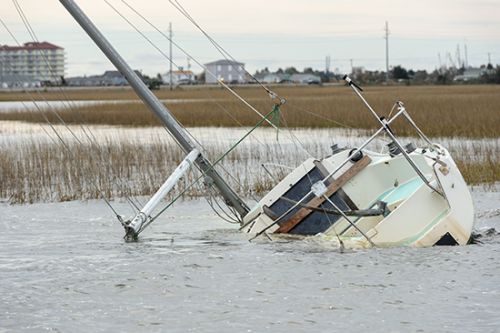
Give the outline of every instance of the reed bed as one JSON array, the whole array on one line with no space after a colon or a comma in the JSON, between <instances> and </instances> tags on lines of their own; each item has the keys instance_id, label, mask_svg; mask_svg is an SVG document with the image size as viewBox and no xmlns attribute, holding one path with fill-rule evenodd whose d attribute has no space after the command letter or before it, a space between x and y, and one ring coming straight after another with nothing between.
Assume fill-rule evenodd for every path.
<instances>
[{"instance_id":1,"label":"reed bed","mask_svg":"<svg viewBox=\"0 0 500 333\"><path fill-rule=\"evenodd\" d=\"M14 125L0 127L8 138L0 141L0 197L12 203L21 203L97 199L103 195L108 198L150 196L169 175L185 155L160 128L142 129L128 129L96 127L92 128L97 140L92 143L86 141L78 127L73 128L81 143L60 128L69 150L49 140L36 125L25 125L25 129ZM328 155L333 142L350 146L358 144L366 138L366 133L355 131L321 130L317 133L295 131L294 138L302 142L302 147L297 146L287 133L280 134L280 141L275 141L275 132L269 128L257 132L229 155L217 168L232 187L245 197L259 197L274 186L289 170L277 165L296 166L311 155L319 157ZM453 140L446 143L469 184L481 184L489 186L500 180L500 145L498 140ZM246 130L216 129L189 129L205 143L206 154L213 160L222 155ZM179 194L197 178L199 172L190 172L177 187L174 195ZM204 196L207 192L201 183L187 190L185 197ZM372 149L379 150L386 142L377 141ZM108 132L118 132L118 136L102 136ZM268 163L269 176L261 163Z\"/></svg>"},{"instance_id":2,"label":"reed bed","mask_svg":"<svg viewBox=\"0 0 500 333\"><path fill-rule=\"evenodd\" d=\"M428 136L435 137L495 138L500 134L500 86L481 86L366 87L365 96L379 114L388 116L395 102L399 100L404 102L409 113ZM276 92L287 99L287 103L282 107L282 124L294 128L324 128L339 127L365 129L373 129L378 126L377 121L372 117L353 93L346 87L279 87L274 88ZM231 96L224 90L213 88L200 88L169 91L164 89L157 93L161 99L175 99L176 103L166 103L184 126L210 126L225 127L252 126L260 120L259 116ZM158 126L159 122L151 112L147 111L144 105L133 101L129 102L80 106L57 111L68 124L100 124L130 126ZM131 90L87 91L68 91L69 97L77 99L106 100L129 100L135 98ZM57 115L50 111L34 112L24 110L15 110L0 113L0 120L7 120L31 122L45 122L44 116L52 122L58 122ZM238 88L236 90L263 114L271 110L272 102L267 95L257 88ZM416 135L411 127L402 121L397 121L398 135L409 136ZM55 92L48 92L37 97L51 99L62 98ZM14 100L21 97L17 94L9 96L0 94L3 99Z\"/></svg>"},{"instance_id":3,"label":"reed bed","mask_svg":"<svg viewBox=\"0 0 500 333\"><path fill-rule=\"evenodd\" d=\"M140 143L122 138L118 141L107 139L96 144L71 142L66 143L68 150L47 140L31 139L20 140L14 144L10 142L1 145L2 153L0 157L0 198L4 198L11 203L53 202L86 199L135 197L153 194L186 155L171 141L150 138ZM275 145L261 145L249 144L243 149L233 151L216 167L231 186L244 196L251 197L271 189L284 175L284 169L273 170L273 180L260 165L261 161L278 164L286 161L294 165L299 161L294 157L305 158L304 152L299 151L293 152L294 156L290 158L290 149ZM200 174L196 169L188 174L173 193L173 197L187 189L183 196L188 197L203 196L208 192L200 181L196 186L190 187ZM220 157L228 147L226 142L216 141L205 147L207 155Z\"/></svg>"},{"instance_id":4,"label":"reed bed","mask_svg":"<svg viewBox=\"0 0 500 333\"><path fill-rule=\"evenodd\" d=\"M44 114L60 132L66 131L56 116L61 116L77 134L78 141L69 133L64 133L69 151L57 143L52 132L52 142L44 131L51 133L40 112L13 110L0 112L0 166L0 198L13 203L25 203L99 198L103 195L108 198L116 198L151 195L185 156L162 130L156 118L139 103L129 101L117 103L90 105L58 110L58 115L45 109ZM402 100L413 117L426 133L449 148L468 184L491 186L500 181L500 86L468 86L424 87L367 87L366 96L380 114L388 116L395 100ZM282 126L294 127L297 134L304 128L299 140L311 155L321 157L329 154L331 144L356 145L366 138L366 130L375 128L377 123L347 87L280 87L274 90L288 101L282 109ZM258 116L219 88L203 88L156 92L163 99L176 99L175 103L166 103L184 125L205 128L194 135L205 145L208 154L214 160L259 120ZM255 140L246 141L228 156L218 168L232 186L243 196L258 196L273 187L289 170L275 167L271 176L259 165L264 162L294 167L309 156L293 139L275 141L275 132L264 125ZM76 100L131 100L135 97L129 89L95 91L89 90L67 91L68 96ZM263 113L271 111L272 101L257 88L237 88L240 93ZM110 134L105 136L98 135L97 146L86 141L85 127ZM413 136L414 132L401 121L394 124L395 131L401 135ZM175 193L181 193L198 175L192 171L177 188ZM38 99L61 100L60 93L51 91L35 95ZM200 184L185 193L188 197L204 195L206 191ZM0 93L0 100L26 99L26 95ZM125 134L112 137L117 131Z\"/></svg>"},{"instance_id":5,"label":"reed bed","mask_svg":"<svg viewBox=\"0 0 500 333\"><path fill-rule=\"evenodd\" d=\"M474 144L469 144L463 142L452 149L450 149L450 153L455 157L455 160L467 183L471 185L482 185L487 188L494 189L498 189L497 185L500 180L500 149L499 140L493 143L489 142L478 142Z\"/></svg>"}]
</instances>

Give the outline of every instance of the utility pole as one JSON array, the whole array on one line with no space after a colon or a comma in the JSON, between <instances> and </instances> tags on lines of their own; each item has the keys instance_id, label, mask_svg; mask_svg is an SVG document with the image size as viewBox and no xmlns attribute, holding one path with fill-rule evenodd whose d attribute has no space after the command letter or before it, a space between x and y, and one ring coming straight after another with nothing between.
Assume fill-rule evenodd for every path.
<instances>
[{"instance_id":1,"label":"utility pole","mask_svg":"<svg viewBox=\"0 0 500 333\"><path fill-rule=\"evenodd\" d=\"M460 56L460 44L457 44L457 54L456 52L457 60L458 68L462 68L463 66L462 60Z\"/></svg>"},{"instance_id":2,"label":"utility pole","mask_svg":"<svg viewBox=\"0 0 500 333\"><path fill-rule=\"evenodd\" d=\"M350 62L351 70L351 74L354 74L354 71L353 60L351 57Z\"/></svg>"},{"instance_id":3,"label":"utility pole","mask_svg":"<svg viewBox=\"0 0 500 333\"><path fill-rule=\"evenodd\" d=\"M454 68L458 68L455 65L454 61L450 52L447 52L447 60L451 61L450 62L450 67Z\"/></svg>"},{"instance_id":4,"label":"utility pole","mask_svg":"<svg viewBox=\"0 0 500 333\"><path fill-rule=\"evenodd\" d=\"M389 25L387 21L385 23L385 37L384 37L386 41L386 83L388 83L389 79L389 36L390 32L389 29Z\"/></svg>"},{"instance_id":5,"label":"utility pole","mask_svg":"<svg viewBox=\"0 0 500 333\"><path fill-rule=\"evenodd\" d=\"M492 53L488 52L488 64L492 64L491 61L491 54Z\"/></svg>"},{"instance_id":6,"label":"utility pole","mask_svg":"<svg viewBox=\"0 0 500 333\"><path fill-rule=\"evenodd\" d=\"M172 39L173 35L172 28L172 24L170 21L169 26L169 53L170 67L169 74L170 72L169 79L169 86L170 90L173 90L173 73L172 69L173 65L172 52Z\"/></svg>"},{"instance_id":7,"label":"utility pole","mask_svg":"<svg viewBox=\"0 0 500 333\"><path fill-rule=\"evenodd\" d=\"M327 57L326 55L325 62L325 72L328 77L329 71L330 73L331 57L329 55Z\"/></svg>"},{"instance_id":8,"label":"utility pole","mask_svg":"<svg viewBox=\"0 0 500 333\"><path fill-rule=\"evenodd\" d=\"M469 65L468 62L468 55L467 44L464 44L464 48L465 62L465 66L467 69Z\"/></svg>"}]
</instances>

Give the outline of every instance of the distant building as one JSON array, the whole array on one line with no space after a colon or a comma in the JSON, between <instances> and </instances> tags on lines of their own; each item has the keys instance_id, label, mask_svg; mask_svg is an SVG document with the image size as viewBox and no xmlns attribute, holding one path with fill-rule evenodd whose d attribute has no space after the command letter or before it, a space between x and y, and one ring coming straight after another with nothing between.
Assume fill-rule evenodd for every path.
<instances>
[{"instance_id":1,"label":"distant building","mask_svg":"<svg viewBox=\"0 0 500 333\"><path fill-rule=\"evenodd\" d=\"M362 76L365 72L365 68L362 66L354 66L353 65L351 74L352 78L358 78Z\"/></svg>"},{"instance_id":2,"label":"distant building","mask_svg":"<svg viewBox=\"0 0 500 333\"><path fill-rule=\"evenodd\" d=\"M0 75L0 89L21 88L35 88L41 86L41 82L29 76L19 74L8 74L4 75Z\"/></svg>"},{"instance_id":3,"label":"distant building","mask_svg":"<svg viewBox=\"0 0 500 333\"><path fill-rule=\"evenodd\" d=\"M317 75L306 73L289 74L285 73L264 73L256 76L256 79L263 83L271 84L274 83L311 84L321 84L321 77Z\"/></svg>"},{"instance_id":4,"label":"distant building","mask_svg":"<svg viewBox=\"0 0 500 333\"><path fill-rule=\"evenodd\" d=\"M260 77L256 78L260 81L264 83L280 83L284 81L289 79L289 75L284 74L272 73L267 73L269 74L265 74Z\"/></svg>"},{"instance_id":5,"label":"distant building","mask_svg":"<svg viewBox=\"0 0 500 333\"><path fill-rule=\"evenodd\" d=\"M321 83L321 79L319 76L312 74L294 74L290 76L289 80L294 83L305 84L317 84Z\"/></svg>"},{"instance_id":6,"label":"distant building","mask_svg":"<svg viewBox=\"0 0 500 333\"><path fill-rule=\"evenodd\" d=\"M185 70L181 69L177 71L172 71L172 73L168 72L162 76L162 80L164 84L170 84L170 76L172 76L172 81L173 85L177 85L194 84L196 83L196 78L194 74L191 70Z\"/></svg>"},{"instance_id":7,"label":"distant building","mask_svg":"<svg viewBox=\"0 0 500 333\"><path fill-rule=\"evenodd\" d=\"M101 81L102 83L101 76L80 76L78 77L74 77L66 78L66 85L69 86L81 87L98 86L102 85Z\"/></svg>"},{"instance_id":8,"label":"distant building","mask_svg":"<svg viewBox=\"0 0 500 333\"><path fill-rule=\"evenodd\" d=\"M0 76L6 76L11 75L31 78L32 82L49 82L53 84L60 83L65 74L65 53L63 48L47 42L30 42L20 46L16 46L0 45Z\"/></svg>"},{"instance_id":9,"label":"distant building","mask_svg":"<svg viewBox=\"0 0 500 333\"><path fill-rule=\"evenodd\" d=\"M205 73L205 82L209 84L217 83L219 79L227 83L246 83L246 77L244 67L244 63L237 62L229 60L220 60L213 62L205 64L207 69L207 73ZM208 73L209 72L213 73L215 77Z\"/></svg>"},{"instance_id":10,"label":"distant building","mask_svg":"<svg viewBox=\"0 0 500 333\"><path fill-rule=\"evenodd\" d=\"M114 70L112 71L105 71L105 73L100 77L102 86L123 86L128 85L128 81L126 79L119 71ZM139 73L136 71L137 74L141 74Z\"/></svg>"},{"instance_id":11,"label":"distant building","mask_svg":"<svg viewBox=\"0 0 500 333\"><path fill-rule=\"evenodd\" d=\"M464 70L463 74L455 76L453 80L456 81L465 81L476 80L480 78L480 77L488 72L486 68L472 68L472 67Z\"/></svg>"},{"instance_id":12,"label":"distant building","mask_svg":"<svg viewBox=\"0 0 500 333\"><path fill-rule=\"evenodd\" d=\"M73 77L65 79L66 85L71 86L80 86L84 87L93 86L124 86L128 85L128 82L124 76L118 71L114 70L115 71L107 71L101 75ZM135 73L144 80L141 72L136 70Z\"/></svg>"}]
</instances>

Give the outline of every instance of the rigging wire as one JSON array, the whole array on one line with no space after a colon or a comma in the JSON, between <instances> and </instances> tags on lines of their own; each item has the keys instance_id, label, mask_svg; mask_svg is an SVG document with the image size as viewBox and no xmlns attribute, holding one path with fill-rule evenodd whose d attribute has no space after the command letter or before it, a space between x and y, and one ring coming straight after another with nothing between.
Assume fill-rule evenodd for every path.
<instances>
[{"instance_id":1,"label":"rigging wire","mask_svg":"<svg viewBox=\"0 0 500 333\"><path fill-rule=\"evenodd\" d=\"M220 52L224 51L227 55L231 56L223 49L219 49L220 45L219 45L209 36L200 28L202 31L207 37L213 43L216 48L220 50ZM304 150L305 151L311 156L304 147L304 146L296 136L292 133L288 127L287 128L291 135L298 143ZM252 77L269 93L273 93L271 91L250 74L251 78ZM265 117L260 113L254 109L263 119L262 120L269 122L269 121L267 118L267 116ZM245 100L240 97L243 103L250 105ZM144 37L149 41L150 41L148 38L139 31L138 31ZM105 2L113 8L110 3L106 0L104 0ZM16 3L18 2L16 0L12 0ZM222 207L219 206L219 209L220 207L223 211ZM126 2L122 0L122 2L123 2L125 3ZM161 52L161 51L159 48L158 50ZM228 58L225 55L226 59ZM217 201L214 202L217 204ZM121 14L119 15L123 17ZM233 60L235 59L231 57ZM235 94L238 96L240 95ZM61 121L63 122L62 118ZM170 1L171 3L173 2L171 1ZM169 60L172 61L172 59ZM178 3L177 0L176 2ZM124 19L126 20L125 17ZM247 73L249 74L248 71ZM228 88L230 89L229 86ZM231 89L230 91L232 91ZM272 123L271 125L273 125Z\"/></svg>"},{"instance_id":2,"label":"rigging wire","mask_svg":"<svg viewBox=\"0 0 500 333\"><path fill-rule=\"evenodd\" d=\"M31 26L27 22L24 13L17 2L17 0L13 0L14 5L20 17L28 32L34 41L37 41L33 35L30 30ZM77 141L77 142L81 143L81 142L74 132L71 130L61 117L57 111L51 109L49 102L44 98L44 102L49 106L49 109L56 117L68 130ZM10 29L6 25L2 20L2 24L9 34L14 40L18 46L22 46L18 40L12 33ZM39 52L44 58L46 60L42 51ZM38 95L41 95L39 91L37 90ZM13 70L10 71L14 72Z\"/></svg>"},{"instance_id":3,"label":"rigging wire","mask_svg":"<svg viewBox=\"0 0 500 333\"><path fill-rule=\"evenodd\" d=\"M296 110L300 112L306 113L314 117L330 122L339 126L342 127L349 129L356 129L346 124L322 115L313 112L306 109L300 108L292 104L288 104L288 108L289 107Z\"/></svg>"},{"instance_id":4,"label":"rigging wire","mask_svg":"<svg viewBox=\"0 0 500 333\"><path fill-rule=\"evenodd\" d=\"M206 36L206 37L226 60L232 60L233 62L237 62L235 58L226 50L204 30L196 21L190 14L184 6L177 0L168 0L172 5L197 28L199 29L202 34ZM279 97L259 80L242 66L240 64L240 68L267 92L274 98ZM346 128L353 129L353 128L347 125L335 120L314 113L307 110L301 110L301 111L321 119L326 120L333 123ZM304 148L304 145L295 137L301 146ZM121 0L121 1L125 3L125 0ZM291 107L297 109L299 108Z\"/></svg>"},{"instance_id":5,"label":"rigging wire","mask_svg":"<svg viewBox=\"0 0 500 333\"><path fill-rule=\"evenodd\" d=\"M205 31L179 2L178 0L169 0L170 3L197 28L201 31L226 60L230 59L235 62L237 62L233 56L227 51ZM275 93L272 91L244 68L240 66L245 72L248 75L257 83L269 94L272 99L277 98L279 99L279 105L285 104L285 100L281 98ZM305 147L302 143L285 124L286 127L292 139L297 144L301 147L304 152L311 157L313 157L305 148ZM279 117L284 120L284 116ZM273 126L277 130L279 129L275 126ZM125 0L120 0L125 3Z\"/></svg>"},{"instance_id":6,"label":"rigging wire","mask_svg":"<svg viewBox=\"0 0 500 333\"><path fill-rule=\"evenodd\" d=\"M260 116L261 119L265 119L264 115L260 112L253 106L230 87L222 80L220 79L204 65L200 63L200 62L166 34L163 32L155 25L149 20L145 17L137 10L127 2L125 0L121 0L127 7L144 21L161 35L174 45L178 49L185 55L189 57L199 66L205 70L205 72L217 80L218 83L227 90L251 110ZM130 20L126 19L124 15L115 7L110 4L108 0L104 0L108 5L130 25L138 32L142 34L139 30ZM165 57L171 61L169 57L148 39L147 39L154 47L162 53ZM266 119L267 123L276 129L276 127L270 120Z\"/></svg>"},{"instance_id":7,"label":"rigging wire","mask_svg":"<svg viewBox=\"0 0 500 333\"><path fill-rule=\"evenodd\" d=\"M50 122L45 113L38 104L32 94L25 90L24 91L36 108L57 137L66 151L73 157L73 153L66 142L55 128L53 124ZM19 3L15 0L12 1L24 25L32 39L36 42L40 42L39 41L28 19ZM57 111L53 110L45 97L40 93L39 89L35 89L37 93L48 106L50 111L56 115L56 117L71 134L77 142L81 144L80 140L64 121ZM92 184L108 206L121 223L121 217L117 212L117 211L106 197L96 182L91 182ZM45 54L40 50L40 54L44 60L50 73L53 78L56 78L52 68ZM21 46L18 40L2 19L1 23L16 43ZM70 106L70 104L65 94L66 100L63 99L63 107L67 107L64 101ZM88 134L83 126L82 127L83 132L88 136ZM92 140L89 135L89 139L92 145ZM59 87L62 93L62 88ZM14 74L17 78L17 74ZM54 139L49 136L52 140Z\"/></svg>"},{"instance_id":8,"label":"rigging wire","mask_svg":"<svg viewBox=\"0 0 500 333\"><path fill-rule=\"evenodd\" d=\"M176 0L169 0L169 2L199 30L213 45L226 60L231 60L234 62L238 63L234 57L227 51L215 40L204 30L181 4ZM280 99L276 93L272 91L265 85L253 75L249 72L241 65L238 67L242 70L267 92L272 99L276 98ZM126 0L122 0L123 3Z\"/></svg>"},{"instance_id":9,"label":"rigging wire","mask_svg":"<svg viewBox=\"0 0 500 333\"><path fill-rule=\"evenodd\" d=\"M224 210L224 209L218 201L217 198L220 195L217 193L213 193L214 189L211 185L208 188L208 196L205 197L208 203L212 209L220 218L229 223L234 224L238 224L241 222L240 221L237 217L237 215L233 215L232 216L233 212L229 213ZM228 206L226 205L226 207L230 207ZM218 210L219 208L220 212Z\"/></svg>"},{"instance_id":10,"label":"rigging wire","mask_svg":"<svg viewBox=\"0 0 500 333\"><path fill-rule=\"evenodd\" d=\"M128 24L141 36L151 45L164 57L180 70L182 68L178 65L163 52L160 48L135 25L128 19L114 6L108 1L104 0L105 3L118 15ZM180 123L178 124L189 134L190 138L194 140L203 151L206 151L205 147ZM163 127L170 136L171 134L164 125ZM174 140L179 146L180 147L176 140ZM182 70L185 75L186 72Z\"/></svg>"},{"instance_id":11,"label":"rigging wire","mask_svg":"<svg viewBox=\"0 0 500 333\"><path fill-rule=\"evenodd\" d=\"M332 222L332 221L328 213L327 212L326 207L324 207L324 202L320 205L322 212L323 210L324 215L328 221L328 222L331 228L337 220ZM344 250L344 244L339 235L337 232L336 227L333 227L333 230L336 236L339 243L339 251L342 253ZM306 170L304 163L304 168L312 189L313 185L312 180L310 177L308 170ZM326 195L324 195L324 198L328 200L329 203L330 201ZM317 196L314 193L313 196Z\"/></svg>"},{"instance_id":12,"label":"rigging wire","mask_svg":"<svg viewBox=\"0 0 500 333\"><path fill-rule=\"evenodd\" d=\"M164 52L148 37L134 24L122 13L114 6L108 1L104 0L107 5L128 24L151 45L165 58L170 61L182 72L184 72L179 65L178 65ZM155 26L141 14L126 2L122 1L137 15L151 26L169 40L171 39L163 34L160 29ZM222 164L219 165L228 176L235 180L238 185L243 189L243 186L236 177L234 177ZM203 151L207 151L205 147L181 124L181 125L191 138L201 147ZM178 49L191 58L201 66L206 67L202 65L188 53L175 43L173 43ZM223 108L221 109L233 119L233 120L238 121L228 111ZM222 82L220 83L235 95L234 89L233 90ZM252 198L257 201L253 194L251 193ZM215 78L215 75L206 69L208 73L211 73ZM240 100L242 100L242 96L237 95ZM217 105L221 106L219 102ZM240 121L237 123L241 125ZM258 141L262 144L264 143ZM247 104L247 102L243 100ZM264 118L262 119L268 120Z\"/></svg>"},{"instance_id":13,"label":"rigging wire","mask_svg":"<svg viewBox=\"0 0 500 333\"><path fill-rule=\"evenodd\" d=\"M219 79L193 56L180 46L137 10L125 0L120 1L134 13L171 43L183 53L194 61L221 84L225 88L234 95L247 106L262 116L258 111L232 89ZM148 37L128 19L114 6L107 0L104 0L112 10L116 12L123 19L150 44L168 60L172 62L176 67L182 71L180 67ZM215 47L219 49L219 52L223 52L223 56L228 60L228 56L235 61L233 57L226 51L200 27L204 34L211 40ZM270 94L271 98L278 98L278 95L273 92L259 81L251 74L243 68L245 72L253 78L257 82ZM222 110L226 113L241 126L240 122L226 110L223 107ZM236 178L231 174L222 166L223 170L231 177L234 179ZM270 120L264 119L276 129L279 130ZM184 128L193 139L201 146L198 140L193 136ZM279 104L283 104L285 100L279 97ZM238 180L237 183L241 186ZM188 16L190 15L186 12ZM254 200L259 201L254 198Z\"/></svg>"},{"instance_id":14,"label":"rigging wire","mask_svg":"<svg viewBox=\"0 0 500 333\"><path fill-rule=\"evenodd\" d=\"M151 45L164 57L168 60L180 70L184 72L179 65L178 65L168 56L148 37L135 25L123 14L114 6L108 1L104 0L105 3L118 15L134 29L141 36ZM194 140L201 149L202 151L207 152L207 150L196 138L189 130L179 123L179 124L185 131L190 137L190 138ZM220 166L224 171L224 172L232 178L238 183L241 188L242 186L240 182L230 173L226 169L226 168L221 165ZM165 127L163 126L167 133L171 135ZM236 216L237 219L237 215Z\"/></svg>"},{"instance_id":15,"label":"rigging wire","mask_svg":"<svg viewBox=\"0 0 500 333\"><path fill-rule=\"evenodd\" d=\"M80 127L83 133L88 140L91 146L99 152L100 161L104 163L103 154L103 150L89 126L84 126L80 115L74 108L68 96L62 87L58 86L58 89L62 96L62 104L64 109L71 111L76 114L80 121ZM39 43L39 39L31 25L24 11L17 0L12 0L15 7L26 29L33 40L34 41ZM80 140L62 118L57 111L53 110L46 98L42 95L37 88L37 94L44 100L47 105L49 110L54 114L69 132L70 132L77 142L81 144ZM43 59L51 76L54 80L58 79L46 55L40 49L39 53ZM130 206L135 214L135 210L138 210L137 203L141 206L143 205L138 198L133 199L126 195L124 195L125 199ZM118 178L120 184L116 184L116 177L112 182L114 186L118 185L124 188L126 187L122 179ZM5 24L4 26L11 36L19 46L22 46Z\"/></svg>"},{"instance_id":16,"label":"rigging wire","mask_svg":"<svg viewBox=\"0 0 500 333\"><path fill-rule=\"evenodd\" d=\"M285 128L288 132L290 136L290 137L295 144L295 146L296 146L303 150L309 157L314 158L314 157L305 147L305 146L298 138L289 127L285 117L281 112L281 119L283 123Z\"/></svg>"},{"instance_id":17,"label":"rigging wire","mask_svg":"<svg viewBox=\"0 0 500 333\"><path fill-rule=\"evenodd\" d=\"M39 40L36 34L22 8L17 0L12 0L13 3L26 29L33 40L34 41L39 43ZM67 125L59 114L54 110L50 106L47 100L41 95L39 90L37 90L38 95L40 95L46 103L50 110L55 114L58 119L67 129L75 138L79 143L81 143L79 139ZM49 61L46 54L40 50L39 53L45 63L50 74L53 79L58 79L56 74L54 72L52 66ZM57 87L63 97L62 101L64 107L74 112L74 110L70 101L69 97L61 87ZM15 41L18 46L21 46L21 44L4 23L4 26L9 33L9 34ZM87 132L88 131L95 141L95 137L87 127L87 129L82 125L80 126L84 134L89 135ZM90 136L89 138L90 142L91 140Z\"/></svg>"},{"instance_id":18,"label":"rigging wire","mask_svg":"<svg viewBox=\"0 0 500 333\"><path fill-rule=\"evenodd\" d=\"M54 124L52 124L34 98L32 94L25 90L24 91L28 96L35 107L40 113L48 125L57 137L59 139L60 143L64 148L69 149L69 148L62 138L59 133L55 128ZM34 110L30 109L23 101L22 103L23 107L28 111L33 114L35 114ZM20 83L22 82L18 75L15 73L11 74L16 78L16 81ZM12 67L8 63L0 61L0 63L9 68L12 69ZM47 133L48 134L50 139L54 141L53 137L44 129L45 133ZM0 22L2 22L3 24L3 22L0 18Z\"/></svg>"},{"instance_id":19,"label":"rigging wire","mask_svg":"<svg viewBox=\"0 0 500 333\"><path fill-rule=\"evenodd\" d=\"M204 171L200 169L201 175L192 182L179 194L158 213L146 224L144 225L143 229L153 222L155 220L165 211L170 207L188 190L203 178L208 170ZM264 119L262 119L249 131L242 137L228 150L216 159L214 163L212 163L212 168L214 168L232 151L255 130L263 124ZM273 115L274 111L270 111L265 117L266 119Z\"/></svg>"}]
</instances>

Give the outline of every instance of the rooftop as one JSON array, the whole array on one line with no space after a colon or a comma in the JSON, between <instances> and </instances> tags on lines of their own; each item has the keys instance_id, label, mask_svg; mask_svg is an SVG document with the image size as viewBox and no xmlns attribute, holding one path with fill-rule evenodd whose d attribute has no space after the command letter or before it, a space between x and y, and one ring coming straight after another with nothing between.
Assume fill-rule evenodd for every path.
<instances>
[{"instance_id":1,"label":"rooftop","mask_svg":"<svg viewBox=\"0 0 500 333\"><path fill-rule=\"evenodd\" d=\"M45 41L43 42L28 42L26 43L22 46L18 46L0 45L0 50L7 51L28 50L63 50L63 48L54 44Z\"/></svg>"},{"instance_id":2,"label":"rooftop","mask_svg":"<svg viewBox=\"0 0 500 333\"><path fill-rule=\"evenodd\" d=\"M194 73L190 70L176 70L171 72L174 74L178 74L193 75Z\"/></svg>"},{"instance_id":3,"label":"rooftop","mask_svg":"<svg viewBox=\"0 0 500 333\"><path fill-rule=\"evenodd\" d=\"M240 62L224 59L220 60L218 60L213 62L207 63L206 62L205 66L212 65L243 65L245 64Z\"/></svg>"}]
</instances>

